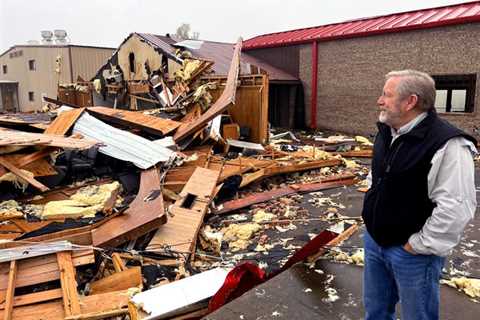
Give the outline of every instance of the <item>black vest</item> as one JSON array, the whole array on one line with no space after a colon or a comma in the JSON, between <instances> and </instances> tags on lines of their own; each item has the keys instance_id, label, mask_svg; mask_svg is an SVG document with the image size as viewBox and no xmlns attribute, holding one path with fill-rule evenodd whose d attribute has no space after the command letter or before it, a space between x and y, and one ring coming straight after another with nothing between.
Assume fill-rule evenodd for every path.
<instances>
[{"instance_id":1,"label":"black vest","mask_svg":"<svg viewBox=\"0 0 480 320\"><path fill-rule=\"evenodd\" d=\"M434 154L450 139L458 136L462 136L476 144L475 139L463 132L446 121L438 117L435 112L429 112L428 116L409 132L400 136L391 145L392 137L390 127L381 123L377 123L379 131L375 140L372 167L372 186L365 196L362 214L368 232L378 244L384 247L405 244L410 236L419 231L431 215L435 205L428 197L428 175Z\"/></svg>"}]
</instances>

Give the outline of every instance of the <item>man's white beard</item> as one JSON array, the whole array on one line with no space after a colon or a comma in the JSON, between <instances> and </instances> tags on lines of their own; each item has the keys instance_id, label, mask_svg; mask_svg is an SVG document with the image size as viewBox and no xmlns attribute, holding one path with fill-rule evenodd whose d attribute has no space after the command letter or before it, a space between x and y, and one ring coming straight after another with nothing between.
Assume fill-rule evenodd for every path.
<instances>
[{"instance_id":1,"label":"man's white beard","mask_svg":"<svg viewBox=\"0 0 480 320\"><path fill-rule=\"evenodd\" d=\"M380 110L380 113L378 117L379 122L386 124L388 124L387 121L388 121L388 117L387 112L382 110L381 112Z\"/></svg>"},{"instance_id":2,"label":"man's white beard","mask_svg":"<svg viewBox=\"0 0 480 320\"><path fill-rule=\"evenodd\" d=\"M400 111L386 110L381 110L378 118L379 122L383 123L391 127L394 127L397 122L398 124L399 119L402 117L402 113Z\"/></svg>"}]
</instances>

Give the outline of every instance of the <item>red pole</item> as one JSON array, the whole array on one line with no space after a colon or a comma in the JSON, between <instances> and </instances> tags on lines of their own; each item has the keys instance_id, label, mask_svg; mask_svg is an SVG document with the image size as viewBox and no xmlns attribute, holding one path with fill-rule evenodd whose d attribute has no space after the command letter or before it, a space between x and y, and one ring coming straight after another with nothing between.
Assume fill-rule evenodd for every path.
<instances>
[{"instance_id":1,"label":"red pole","mask_svg":"<svg viewBox=\"0 0 480 320\"><path fill-rule=\"evenodd\" d=\"M311 120L310 127L314 130L317 126L317 88L318 56L318 44L315 40L312 44L312 66L311 71L312 69L311 96Z\"/></svg>"}]
</instances>

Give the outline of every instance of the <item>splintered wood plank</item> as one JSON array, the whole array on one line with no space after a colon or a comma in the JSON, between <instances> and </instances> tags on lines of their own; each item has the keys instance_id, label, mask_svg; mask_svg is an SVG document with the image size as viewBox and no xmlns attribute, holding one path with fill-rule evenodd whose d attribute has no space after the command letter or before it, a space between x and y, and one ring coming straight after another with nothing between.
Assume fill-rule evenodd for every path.
<instances>
[{"instance_id":1,"label":"splintered wood plank","mask_svg":"<svg viewBox=\"0 0 480 320\"><path fill-rule=\"evenodd\" d=\"M17 288L38 284L60 279L60 272L55 254L51 254L49 255L41 256L18 261L16 284ZM73 253L73 265L76 266L90 264L94 262L94 257L93 250L87 250L75 251ZM2 263L0 266L0 291L6 290L8 286L9 263Z\"/></svg>"},{"instance_id":2,"label":"splintered wood plank","mask_svg":"<svg viewBox=\"0 0 480 320\"><path fill-rule=\"evenodd\" d=\"M113 253L112 256L112 261L114 268L116 272L121 272L127 270L127 269L124 262L118 253Z\"/></svg>"},{"instance_id":3,"label":"splintered wood plank","mask_svg":"<svg viewBox=\"0 0 480 320\"><path fill-rule=\"evenodd\" d=\"M0 165L1 165L13 173L17 176L26 181L34 187L38 189L43 192L47 191L50 189L35 179L27 175L8 161L6 160L2 157L0 157Z\"/></svg>"},{"instance_id":4,"label":"splintered wood plank","mask_svg":"<svg viewBox=\"0 0 480 320\"><path fill-rule=\"evenodd\" d=\"M77 315L81 313L80 308L79 299L77 291L77 283L75 277L75 270L72 259L71 252L67 251L57 253L57 260L60 272L60 279L62 291L64 308L66 317L74 315Z\"/></svg>"},{"instance_id":5,"label":"splintered wood plank","mask_svg":"<svg viewBox=\"0 0 480 320\"><path fill-rule=\"evenodd\" d=\"M330 160L319 160L311 161L300 163L291 163L291 162L282 164L279 162L276 164L265 168L253 173L244 175L240 186L241 188L255 181L268 177L281 174L285 174L304 171L309 170L325 167L341 165L342 161L337 159L332 159Z\"/></svg>"},{"instance_id":6,"label":"splintered wood plank","mask_svg":"<svg viewBox=\"0 0 480 320\"><path fill-rule=\"evenodd\" d=\"M142 285L142 280L141 267L134 267L120 272L117 272L111 275L96 281L90 283L90 294L96 294L109 292L114 291L124 290L135 287L140 288Z\"/></svg>"},{"instance_id":7,"label":"splintered wood plank","mask_svg":"<svg viewBox=\"0 0 480 320\"><path fill-rule=\"evenodd\" d=\"M115 109L104 107L89 107L87 110L105 121L136 128L143 130L147 132L159 135L165 135L171 132L180 126L180 122L144 114L139 112Z\"/></svg>"},{"instance_id":8,"label":"splintered wood plank","mask_svg":"<svg viewBox=\"0 0 480 320\"><path fill-rule=\"evenodd\" d=\"M171 210L173 217L169 218L167 223L158 230L146 250L153 250L161 248L165 246L170 246L175 251L189 253L193 253L195 250L196 241L199 230L203 222L204 216L212 199L212 196L215 191L220 172L199 167L198 166L180 194L181 199L176 201Z\"/></svg>"},{"instance_id":9,"label":"splintered wood plank","mask_svg":"<svg viewBox=\"0 0 480 320\"><path fill-rule=\"evenodd\" d=\"M180 167L176 167L168 170L164 180L163 186L168 189L179 193L183 188L192 175L196 168L197 167L205 167L210 156L212 148L212 146L202 146L183 152L186 156L190 157L195 155L197 159L192 161L184 162Z\"/></svg>"},{"instance_id":10,"label":"splintered wood plank","mask_svg":"<svg viewBox=\"0 0 480 320\"><path fill-rule=\"evenodd\" d=\"M266 202L277 198L296 193L311 192L330 189L354 184L354 175L349 175L347 176L339 176L337 180L324 181L320 182L297 185L291 185L286 187L253 194L239 199L228 201L220 205L218 210L212 212L215 214L221 214L230 212L253 205L254 204Z\"/></svg>"},{"instance_id":11,"label":"splintered wood plank","mask_svg":"<svg viewBox=\"0 0 480 320\"><path fill-rule=\"evenodd\" d=\"M84 111L84 108L77 108L79 109L74 109L60 113L55 119L47 128L44 132L46 134L60 135L62 136L66 134L75 123Z\"/></svg>"},{"instance_id":12,"label":"splintered wood plank","mask_svg":"<svg viewBox=\"0 0 480 320\"><path fill-rule=\"evenodd\" d=\"M275 164L275 162L271 160L261 160L252 158L242 157L238 157L240 158L230 160L224 163L222 170L221 175L219 180L222 181L234 175L240 175L253 169L258 169L265 168L271 166Z\"/></svg>"},{"instance_id":13,"label":"splintered wood plank","mask_svg":"<svg viewBox=\"0 0 480 320\"><path fill-rule=\"evenodd\" d=\"M163 204L163 198L161 190L160 175L157 168L150 168L152 169L142 171L141 175L139 192L134 200L123 214L111 219L92 231L92 240L94 246L116 246L125 242L136 239L141 236L156 229L166 222L166 217Z\"/></svg>"},{"instance_id":14,"label":"splintered wood plank","mask_svg":"<svg viewBox=\"0 0 480 320\"><path fill-rule=\"evenodd\" d=\"M50 176L58 174L54 167L45 159L38 159L38 160L23 167L21 168L32 173L33 173L34 177L39 177Z\"/></svg>"},{"instance_id":15,"label":"splintered wood plank","mask_svg":"<svg viewBox=\"0 0 480 320\"><path fill-rule=\"evenodd\" d=\"M17 261L14 260L10 262L10 264L8 282L8 284L6 292L5 304L4 315L3 319L6 320L11 320L12 318L13 305L14 303L15 286L17 271Z\"/></svg>"},{"instance_id":16,"label":"splintered wood plank","mask_svg":"<svg viewBox=\"0 0 480 320\"><path fill-rule=\"evenodd\" d=\"M47 147L35 152L27 154L20 154L4 155L5 159L6 159L16 166L20 168L22 168L40 159L42 159L49 155L56 150L59 150L56 148L51 148Z\"/></svg>"},{"instance_id":17,"label":"splintered wood plank","mask_svg":"<svg viewBox=\"0 0 480 320\"><path fill-rule=\"evenodd\" d=\"M21 218L23 219L11 219L10 222L14 225L22 232L30 232L41 228L51 223L52 222L46 221L31 222Z\"/></svg>"},{"instance_id":18,"label":"splintered wood plank","mask_svg":"<svg viewBox=\"0 0 480 320\"><path fill-rule=\"evenodd\" d=\"M31 133L14 130L0 130L0 147L12 145L21 146L32 146L37 145L75 149L88 149L97 144L98 142L94 140L85 138L80 139L49 134Z\"/></svg>"}]
</instances>

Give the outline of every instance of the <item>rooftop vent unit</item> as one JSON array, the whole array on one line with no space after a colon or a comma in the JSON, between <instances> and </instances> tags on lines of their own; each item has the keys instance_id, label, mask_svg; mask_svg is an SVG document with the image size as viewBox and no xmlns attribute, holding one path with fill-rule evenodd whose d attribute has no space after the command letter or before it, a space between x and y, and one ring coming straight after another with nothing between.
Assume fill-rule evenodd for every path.
<instances>
[{"instance_id":1,"label":"rooftop vent unit","mask_svg":"<svg viewBox=\"0 0 480 320\"><path fill-rule=\"evenodd\" d=\"M52 41L53 36L53 32L48 30L44 30L46 31L41 31L42 43L42 44L46 45L50 45L53 44L53 39Z\"/></svg>"},{"instance_id":2,"label":"rooftop vent unit","mask_svg":"<svg viewBox=\"0 0 480 320\"><path fill-rule=\"evenodd\" d=\"M70 41L67 40L67 32L64 30L54 30L55 39L55 43L58 44L66 44Z\"/></svg>"}]
</instances>

